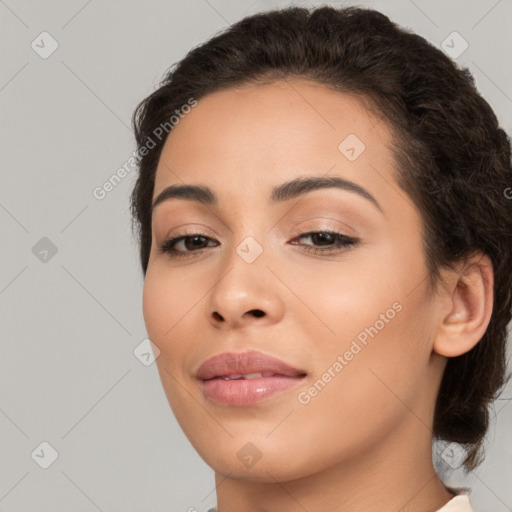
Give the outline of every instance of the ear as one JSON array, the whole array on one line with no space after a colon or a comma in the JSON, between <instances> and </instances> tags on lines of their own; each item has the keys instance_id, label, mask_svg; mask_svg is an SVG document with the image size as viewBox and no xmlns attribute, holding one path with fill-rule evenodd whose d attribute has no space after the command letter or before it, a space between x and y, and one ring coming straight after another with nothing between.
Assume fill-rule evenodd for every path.
<instances>
[{"instance_id":1,"label":"ear","mask_svg":"<svg viewBox=\"0 0 512 512\"><path fill-rule=\"evenodd\" d=\"M444 280L446 294L440 298L440 310L439 323L433 348L434 352L446 357L454 357L465 353L472 349L482 338L489 324L493 308L494 286L494 279L492 263L487 255L479 252L470 257L467 261L450 270L450 275Z\"/></svg>"}]
</instances>

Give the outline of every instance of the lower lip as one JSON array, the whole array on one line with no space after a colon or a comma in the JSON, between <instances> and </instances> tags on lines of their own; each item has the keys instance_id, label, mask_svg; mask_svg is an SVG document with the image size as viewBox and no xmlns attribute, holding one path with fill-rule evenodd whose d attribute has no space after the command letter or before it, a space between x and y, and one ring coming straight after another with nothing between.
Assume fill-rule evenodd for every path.
<instances>
[{"instance_id":1,"label":"lower lip","mask_svg":"<svg viewBox=\"0 0 512 512\"><path fill-rule=\"evenodd\" d=\"M261 402L277 394L293 388L303 381L305 377L297 377L276 376L272 377L263 377L248 379L227 380L223 379L213 379L201 382L205 395L212 401L220 405L233 406L247 406Z\"/></svg>"}]
</instances>

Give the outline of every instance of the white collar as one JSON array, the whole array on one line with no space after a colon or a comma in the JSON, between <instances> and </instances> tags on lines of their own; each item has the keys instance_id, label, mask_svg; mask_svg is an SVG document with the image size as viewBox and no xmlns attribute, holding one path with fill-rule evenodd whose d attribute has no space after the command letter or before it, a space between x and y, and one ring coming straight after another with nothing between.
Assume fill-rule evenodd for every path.
<instances>
[{"instance_id":1,"label":"white collar","mask_svg":"<svg viewBox=\"0 0 512 512\"><path fill-rule=\"evenodd\" d=\"M457 495L453 498L440 509L436 512L474 512L472 508L470 502L468 493L462 493Z\"/></svg>"}]
</instances>

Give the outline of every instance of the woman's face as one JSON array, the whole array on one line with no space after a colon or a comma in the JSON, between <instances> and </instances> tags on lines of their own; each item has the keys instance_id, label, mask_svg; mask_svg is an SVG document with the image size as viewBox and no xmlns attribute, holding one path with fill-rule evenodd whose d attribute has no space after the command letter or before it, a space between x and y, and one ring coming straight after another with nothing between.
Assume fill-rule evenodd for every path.
<instances>
[{"instance_id":1,"label":"woman's face","mask_svg":"<svg viewBox=\"0 0 512 512\"><path fill-rule=\"evenodd\" d=\"M169 404L186 435L203 459L218 472L245 479L268 481L299 478L340 463L361 460L378 450L382 456L421 439L429 443L432 412L445 359L432 352L435 330L436 301L429 293L425 256L421 244L420 217L413 203L396 183L394 163L388 145L392 139L384 121L376 119L355 98L306 81L290 80L263 86L249 86L213 93L200 100L174 127L167 140L157 168L153 200L169 186L193 185L208 188L218 201L201 201L191 193L163 200L153 209L151 253L144 286L143 311L149 338L161 350L156 362ZM273 189L296 179L339 179L340 186L288 187L273 195ZM210 357L228 353L233 357L198 374L199 369ZM270 365L260 354L279 359L294 370ZM192 236L167 246L175 252L159 250L170 237ZM261 353L243 363L235 356L252 351Z\"/></svg>"}]
</instances>

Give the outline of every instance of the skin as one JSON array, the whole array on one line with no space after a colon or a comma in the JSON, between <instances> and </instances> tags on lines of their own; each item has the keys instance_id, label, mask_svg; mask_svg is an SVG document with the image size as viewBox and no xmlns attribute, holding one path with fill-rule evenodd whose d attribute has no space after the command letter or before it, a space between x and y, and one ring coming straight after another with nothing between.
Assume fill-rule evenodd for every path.
<instances>
[{"instance_id":1,"label":"skin","mask_svg":"<svg viewBox=\"0 0 512 512\"><path fill-rule=\"evenodd\" d=\"M170 184L208 185L220 198L218 207L184 199L170 199L153 210L151 253L143 291L143 313L149 337L161 352L156 362L165 393L179 424L203 460L215 470L219 512L284 511L436 511L453 497L443 486L432 465L432 425L435 400L447 359L470 350L483 336L492 312L492 265L487 257L478 253L465 265L442 270L443 283L436 294L429 289L425 256L421 246L421 218L415 206L395 181L395 165L388 146L392 136L385 122L375 117L354 97L305 80L287 79L268 85L249 85L208 94L175 126L168 137L157 168L153 199ZM223 407L207 400L193 374L211 356L228 351L241 352L256 349L307 371L307 379L299 386L250 407ZM382 212L369 200L345 189L320 189L282 203L268 205L271 188L286 181L303 176L341 176L365 188L379 202ZM306 405L298 400L350 347L357 335L376 322L396 302L403 307ZM359 243L328 255L305 253L306 246L323 247L313 236L297 238L302 231L321 232L327 228L358 239ZM157 250L167 237L198 232L211 239L198 254L181 242L176 249L190 253L179 259ZM355 134L367 148L352 162L337 147L350 134ZM264 252L249 264L235 250L247 236L253 236ZM262 457L250 468L236 455L249 442ZM261 317L251 314L254 308L265 312Z\"/></svg>"}]
</instances>

